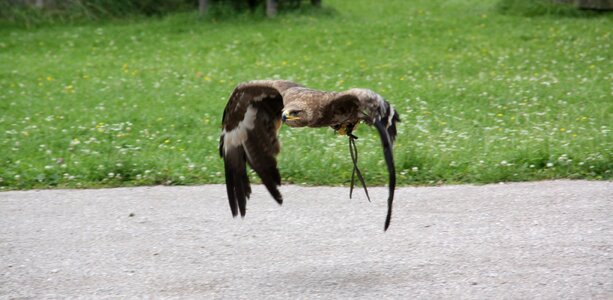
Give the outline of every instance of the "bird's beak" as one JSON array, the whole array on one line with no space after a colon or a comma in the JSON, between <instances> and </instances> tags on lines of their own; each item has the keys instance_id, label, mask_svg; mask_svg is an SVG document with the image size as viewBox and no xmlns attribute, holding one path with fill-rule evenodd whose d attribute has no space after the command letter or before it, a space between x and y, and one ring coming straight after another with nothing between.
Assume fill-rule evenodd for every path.
<instances>
[{"instance_id":1,"label":"bird's beak","mask_svg":"<svg viewBox=\"0 0 613 300\"><path fill-rule=\"evenodd\" d=\"M300 119L300 118L293 116L290 115L289 111L283 111L282 116L282 121L285 122L289 120L289 121L296 120Z\"/></svg>"}]
</instances>

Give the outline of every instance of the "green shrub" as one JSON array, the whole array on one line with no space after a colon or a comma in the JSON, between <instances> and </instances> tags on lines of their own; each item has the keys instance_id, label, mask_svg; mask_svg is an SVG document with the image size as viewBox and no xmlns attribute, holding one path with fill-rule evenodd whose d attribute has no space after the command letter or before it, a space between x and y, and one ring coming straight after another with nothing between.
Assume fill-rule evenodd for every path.
<instances>
[{"instance_id":1,"label":"green shrub","mask_svg":"<svg viewBox=\"0 0 613 300\"><path fill-rule=\"evenodd\" d=\"M87 21L116 18L139 15L150 16L158 16L173 12L182 11L196 8L196 1L192 0L132 0L126 1L104 0L69 0L65 1L57 1L47 6L41 8L25 4L20 1L4 1L0 2L0 20L4 23L22 25L30 27L45 23L68 23L82 21Z\"/></svg>"},{"instance_id":2,"label":"green shrub","mask_svg":"<svg viewBox=\"0 0 613 300\"><path fill-rule=\"evenodd\" d=\"M551 0L499 0L497 7L498 11L505 14L521 15L530 17L547 15L568 16L574 17L595 15L594 12L579 10L574 4L561 1Z\"/></svg>"},{"instance_id":3,"label":"green shrub","mask_svg":"<svg viewBox=\"0 0 613 300\"><path fill-rule=\"evenodd\" d=\"M42 8L31 5L25 4L23 0L0 1L0 24L8 24L28 27L32 27L43 24L56 23L68 23L103 20L139 16L162 16L170 13L184 11L196 11L199 0L72 0L56 1ZM209 0L210 4L208 17L214 19L226 18L250 12L256 12L260 15L264 15L265 0ZM279 10L295 10L299 8L302 1L298 0L284 0L279 2Z\"/></svg>"}]
</instances>

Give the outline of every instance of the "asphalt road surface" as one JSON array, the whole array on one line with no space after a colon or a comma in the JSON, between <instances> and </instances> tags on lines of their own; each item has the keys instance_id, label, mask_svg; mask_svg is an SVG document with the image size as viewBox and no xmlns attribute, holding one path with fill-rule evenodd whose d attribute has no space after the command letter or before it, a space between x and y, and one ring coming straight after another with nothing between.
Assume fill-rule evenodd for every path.
<instances>
[{"instance_id":1,"label":"asphalt road surface","mask_svg":"<svg viewBox=\"0 0 613 300\"><path fill-rule=\"evenodd\" d=\"M370 188L372 204L359 189L352 199L348 199L348 188L282 186L285 204L279 207L261 186L255 186L245 219L232 219L222 184L188 187L147 187L91 190L53 190L0 192L0 298L63 298L70 297L103 298L151 297L249 299L379 298L416 299L613 299L613 182L550 181L476 186L411 187L398 189L393 218L389 232L382 232L386 210L386 189Z\"/></svg>"}]
</instances>

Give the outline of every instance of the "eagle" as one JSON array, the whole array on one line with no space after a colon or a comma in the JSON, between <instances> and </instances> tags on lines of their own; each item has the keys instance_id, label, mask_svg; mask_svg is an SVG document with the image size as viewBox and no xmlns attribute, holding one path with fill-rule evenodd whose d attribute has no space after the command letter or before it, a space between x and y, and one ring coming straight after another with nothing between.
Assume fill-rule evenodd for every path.
<instances>
[{"instance_id":1,"label":"eagle","mask_svg":"<svg viewBox=\"0 0 613 300\"><path fill-rule=\"evenodd\" d=\"M277 133L283 123L290 127L332 127L338 134L349 136L349 148L354 167L351 178L350 199L353 190L355 175L360 181L370 202L370 198L363 177L357 165L357 150L353 131L360 122L373 126L378 130L389 175L389 184L388 207L384 228L385 232L390 225L396 180L393 156L393 145L397 132L396 124L400 121L398 113L394 109L382 96L368 89L356 88L341 92L330 92L311 89L291 81L283 80L256 80L239 84L233 91L224 110L222 120L222 129L219 145L220 155L223 159L227 192L231 213L235 217L240 213L243 218L246 213L246 200L250 197L251 189L246 166L250 166L260 178L270 194L280 205L284 201L277 187L281 185L281 177L277 166L276 155L281 151Z\"/></svg>"}]
</instances>

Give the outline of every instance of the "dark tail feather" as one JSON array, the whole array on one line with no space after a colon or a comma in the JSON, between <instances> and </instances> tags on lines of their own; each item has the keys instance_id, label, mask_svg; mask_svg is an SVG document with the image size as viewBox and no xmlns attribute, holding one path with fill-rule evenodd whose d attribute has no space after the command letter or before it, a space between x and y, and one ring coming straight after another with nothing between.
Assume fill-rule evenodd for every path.
<instances>
[{"instance_id":1,"label":"dark tail feather","mask_svg":"<svg viewBox=\"0 0 613 300\"><path fill-rule=\"evenodd\" d=\"M229 203L229 205L231 209L232 216L235 217L238 215L238 207L234 190L235 190L235 188L234 175L229 163L225 158L224 160L225 176L226 182L226 186Z\"/></svg>"},{"instance_id":2,"label":"dark tail feather","mask_svg":"<svg viewBox=\"0 0 613 300\"><path fill-rule=\"evenodd\" d=\"M248 176L247 177L245 155L243 148L236 148L231 150L227 153L223 153L227 192L232 215L236 217L240 211L241 217L244 217L246 213L246 202L251 193L251 189Z\"/></svg>"},{"instance_id":3,"label":"dark tail feather","mask_svg":"<svg viewBox=\"0 0 613 300\"><path fill-rule=\"evenodd\" d=\"M235 187L236 197L238 200L238 206L241 216L244 217L246 213L246 201L250 196L251 190L248 175L247 177L246 167L240 173L238 172L234 175L238 177L235 181L236 183L237 181L240 186Z\"/></svg>"},{"instance_id":4,"label":"dark tail feather","mask_svg":"<svg viewBox=\"0 0 613 300\"><path fill-rule=\"evenodd\" d=\"M235 217L238 215L238 200L235 192L237 183L241 181L235 177L236 168L230 160L233 159L235 165L236 163L236 157L231 157L236 153L230 153L228 158L224 150L224 140L225 136L223 133L220 135L219 146L219 156L223 159L224 163L224 169L226 185L227 194L229 203L231 210L232 216ZM224 110L222 121L222 128L225 122L226 110ZM244 205L241 211L241 215L244 216ZM242 188L245 185L240 184Z\"/></svg>"},{"instance_id":5,"label":"dark tail feather","mask_svg":"<svg viewBox=\"0 0 613 300\"><path fill-rule=\"evenodd\" d=\"M379 120L373 122L378 131L380 136L383 148L384 155L386 162L388 170L389 176L389 186L388 209L384 227L385 232L388 228L391 221L393 201L396 181L395 169L393 157L393 153L391 137L386 129L386 125Z\"/></svg>"}]
</instances>

